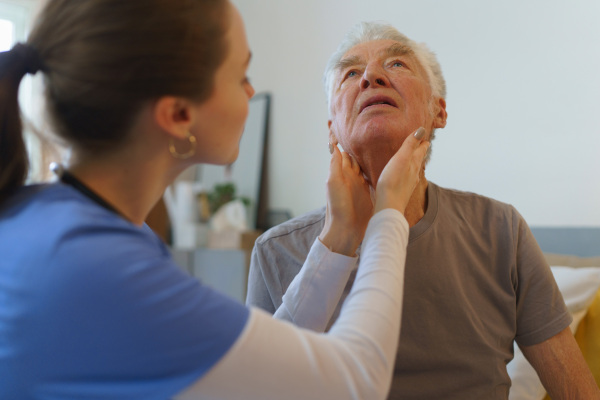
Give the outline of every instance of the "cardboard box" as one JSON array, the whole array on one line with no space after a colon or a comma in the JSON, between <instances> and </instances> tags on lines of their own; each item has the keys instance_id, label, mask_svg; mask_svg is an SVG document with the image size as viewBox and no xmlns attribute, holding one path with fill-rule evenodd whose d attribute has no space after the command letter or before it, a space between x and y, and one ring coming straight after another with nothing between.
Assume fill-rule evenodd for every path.
<instances>
[{"instance_id":1,"label":"cardboard box","mask_svg":"<svg viewBox=\"0 0 600 400\"><path fill-rule=\"evenodd\" d=\"M242 231L228 230L217 232L210 230L208 237L208 242L207 247L217 249L231 249L252 250L255 242L262 232L263 231L254 230Z\"/></svg>"}]
</instances>

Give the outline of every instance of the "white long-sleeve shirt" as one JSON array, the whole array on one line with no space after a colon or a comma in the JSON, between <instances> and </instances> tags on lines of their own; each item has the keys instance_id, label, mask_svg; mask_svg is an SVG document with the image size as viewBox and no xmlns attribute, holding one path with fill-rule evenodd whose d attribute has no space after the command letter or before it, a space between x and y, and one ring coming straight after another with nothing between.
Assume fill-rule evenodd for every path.
<instances>
[{"instance_id":1,"label":"white long-sleeve shirt","mask_svg":"<svg viewBox=\"0 0 600 400\"><path fill-rule=\"evenodd\" d=\"M377 213L370 221L363 244L360 264L355 283L338 319L327 334L316 333L273 318L263 311L252 309L246 326L233 346L209 372L181 394L178 399L318 399L385 399L389 389L398 339L402 306L404 267L408 237L408 224L400 212L388 209ZM276 316L295 321L302 321L303 325L322 331L339 297L335 291L341 291L356 263L355 259L333 254L317 241L313 246L302 273L296 279L297 289L290 292ZM322 257L330 257L331 264L324 263ZM310 261L320 259L317 264Z\"/></svg>"}]
</instances>

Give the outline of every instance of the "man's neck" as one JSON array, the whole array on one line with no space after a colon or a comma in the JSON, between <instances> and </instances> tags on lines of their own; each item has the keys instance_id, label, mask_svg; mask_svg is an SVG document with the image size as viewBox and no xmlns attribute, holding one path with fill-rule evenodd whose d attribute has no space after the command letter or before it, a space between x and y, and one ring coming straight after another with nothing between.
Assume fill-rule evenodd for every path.
<instances>
[{"instance_id":1,"label":"man's neck","mask_svg":"<svg viewBox=\"0 0 600 400\"><path fill-rule=\"evenodd\" d=\"M410 227L416 225L423 217L427 208L427 191L428 183L425 177L425 169L423 165L420 176L420 180L412 194L404 214L408 222ZM386 156L385 149L379 149L382 151L371 151L363 154L359 160L363 171L368 171L365 176L369 182L377 182L381 173L386 166L387 162L393 155ZM374 187L377 185L371 185Z\"/></svg>"},{"instance_id":2,"label":"man's neck","mask_svg":"<svg viewBox=\"0 0 600 400\"><path fill-rule=\"evenodd\" d=\"M428 183L423 174L420 180L411 197L405 211L405 217L411 228L418 223L423 217L427 209L428 202L427 191Z\"/></svg>"},{"instance_id":3,"label":"man's neck","mask_svg":"<svg viewBox=\"0 0 600 400\"><path fill-rule=\"evenodd\" d=\"M427 194L428 182L425 176L425 169L423 166L420 175L420 180L415 188L404 213L406 219L410 227L416 225L423 217L427 209L428 201ZM367 175L371 182L377 182L380 174L383 169L382 167L377 175Z\"/></svg>"}]
</instances>

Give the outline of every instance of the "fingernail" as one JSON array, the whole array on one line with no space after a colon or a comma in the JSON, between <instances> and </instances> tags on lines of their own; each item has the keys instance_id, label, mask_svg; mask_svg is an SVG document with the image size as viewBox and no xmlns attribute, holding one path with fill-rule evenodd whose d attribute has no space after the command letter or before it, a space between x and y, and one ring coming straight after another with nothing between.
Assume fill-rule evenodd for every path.
<instances>
[{"instance_id":1,"label":"fingernail","mask_svg":"<svg viewBox=\"0 0 600 400\"><path fill-rule=\"evenodd\" d=\"M333 145L330 141L328 144L329 148L329 153L332 154L333 154L334 148L333 150Z\"/></svg>"},{"instance_id":2,"label":"fingernail","mask_svg":"<svg viewBox=\"0 0 600 400\"><path fill-rule=\"evenodd\" d=\"M416 139L421 140L425 135L425 129L422 127L421 127L415 132L414 136Z\"/></svg>"}]
</instances>

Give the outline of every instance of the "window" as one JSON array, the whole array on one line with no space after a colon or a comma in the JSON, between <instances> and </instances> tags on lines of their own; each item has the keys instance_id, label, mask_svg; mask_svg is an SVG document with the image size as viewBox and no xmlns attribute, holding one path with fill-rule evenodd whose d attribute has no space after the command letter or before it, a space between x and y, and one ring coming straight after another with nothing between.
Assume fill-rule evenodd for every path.
<instances>
[{"instance_id":1,"label":"window","mask_svg":"<svg viewBox=\"0 0 600 400\"><path fill-rule=\"evenodd\" d=\"M25 139L28 147L30 162L30 168L29 181L39 181L49 178L47 165L53 158L53 149L51 145L43 136L39 136L33 133L34 131L45 132L44 123L41 117L42 113L42 83L41 74L37 74L35 77L27 76L21 81L19 92L19 99L21 110L24 116ZM0 0L0 52L10 50L18 42L25 42L34 13L44 0Z\"/></svg>"},{"instance_id":2,"label":"window","mask_svg":"<svg viewBox=\"0 0 600 400\"><path fill-rule=\"evenodd\" d=\"M32 1L22 0L18 1L10 1L2 0L0 3L0 51L5 51L11 48L15 42L25 40L27 33L29 24L35 3Z\"/></svg>"},{"instance_id":3,"label":"window","mask_svg":"<svg viewBox=\"0 0 600 400\"><path fill-rule=\"evenodd\" d=\"M12 21L4 19L0 19L0 52L9 50L14 42L15 42L14 37L15 24Z\"/></svg>"}]
</instances>

